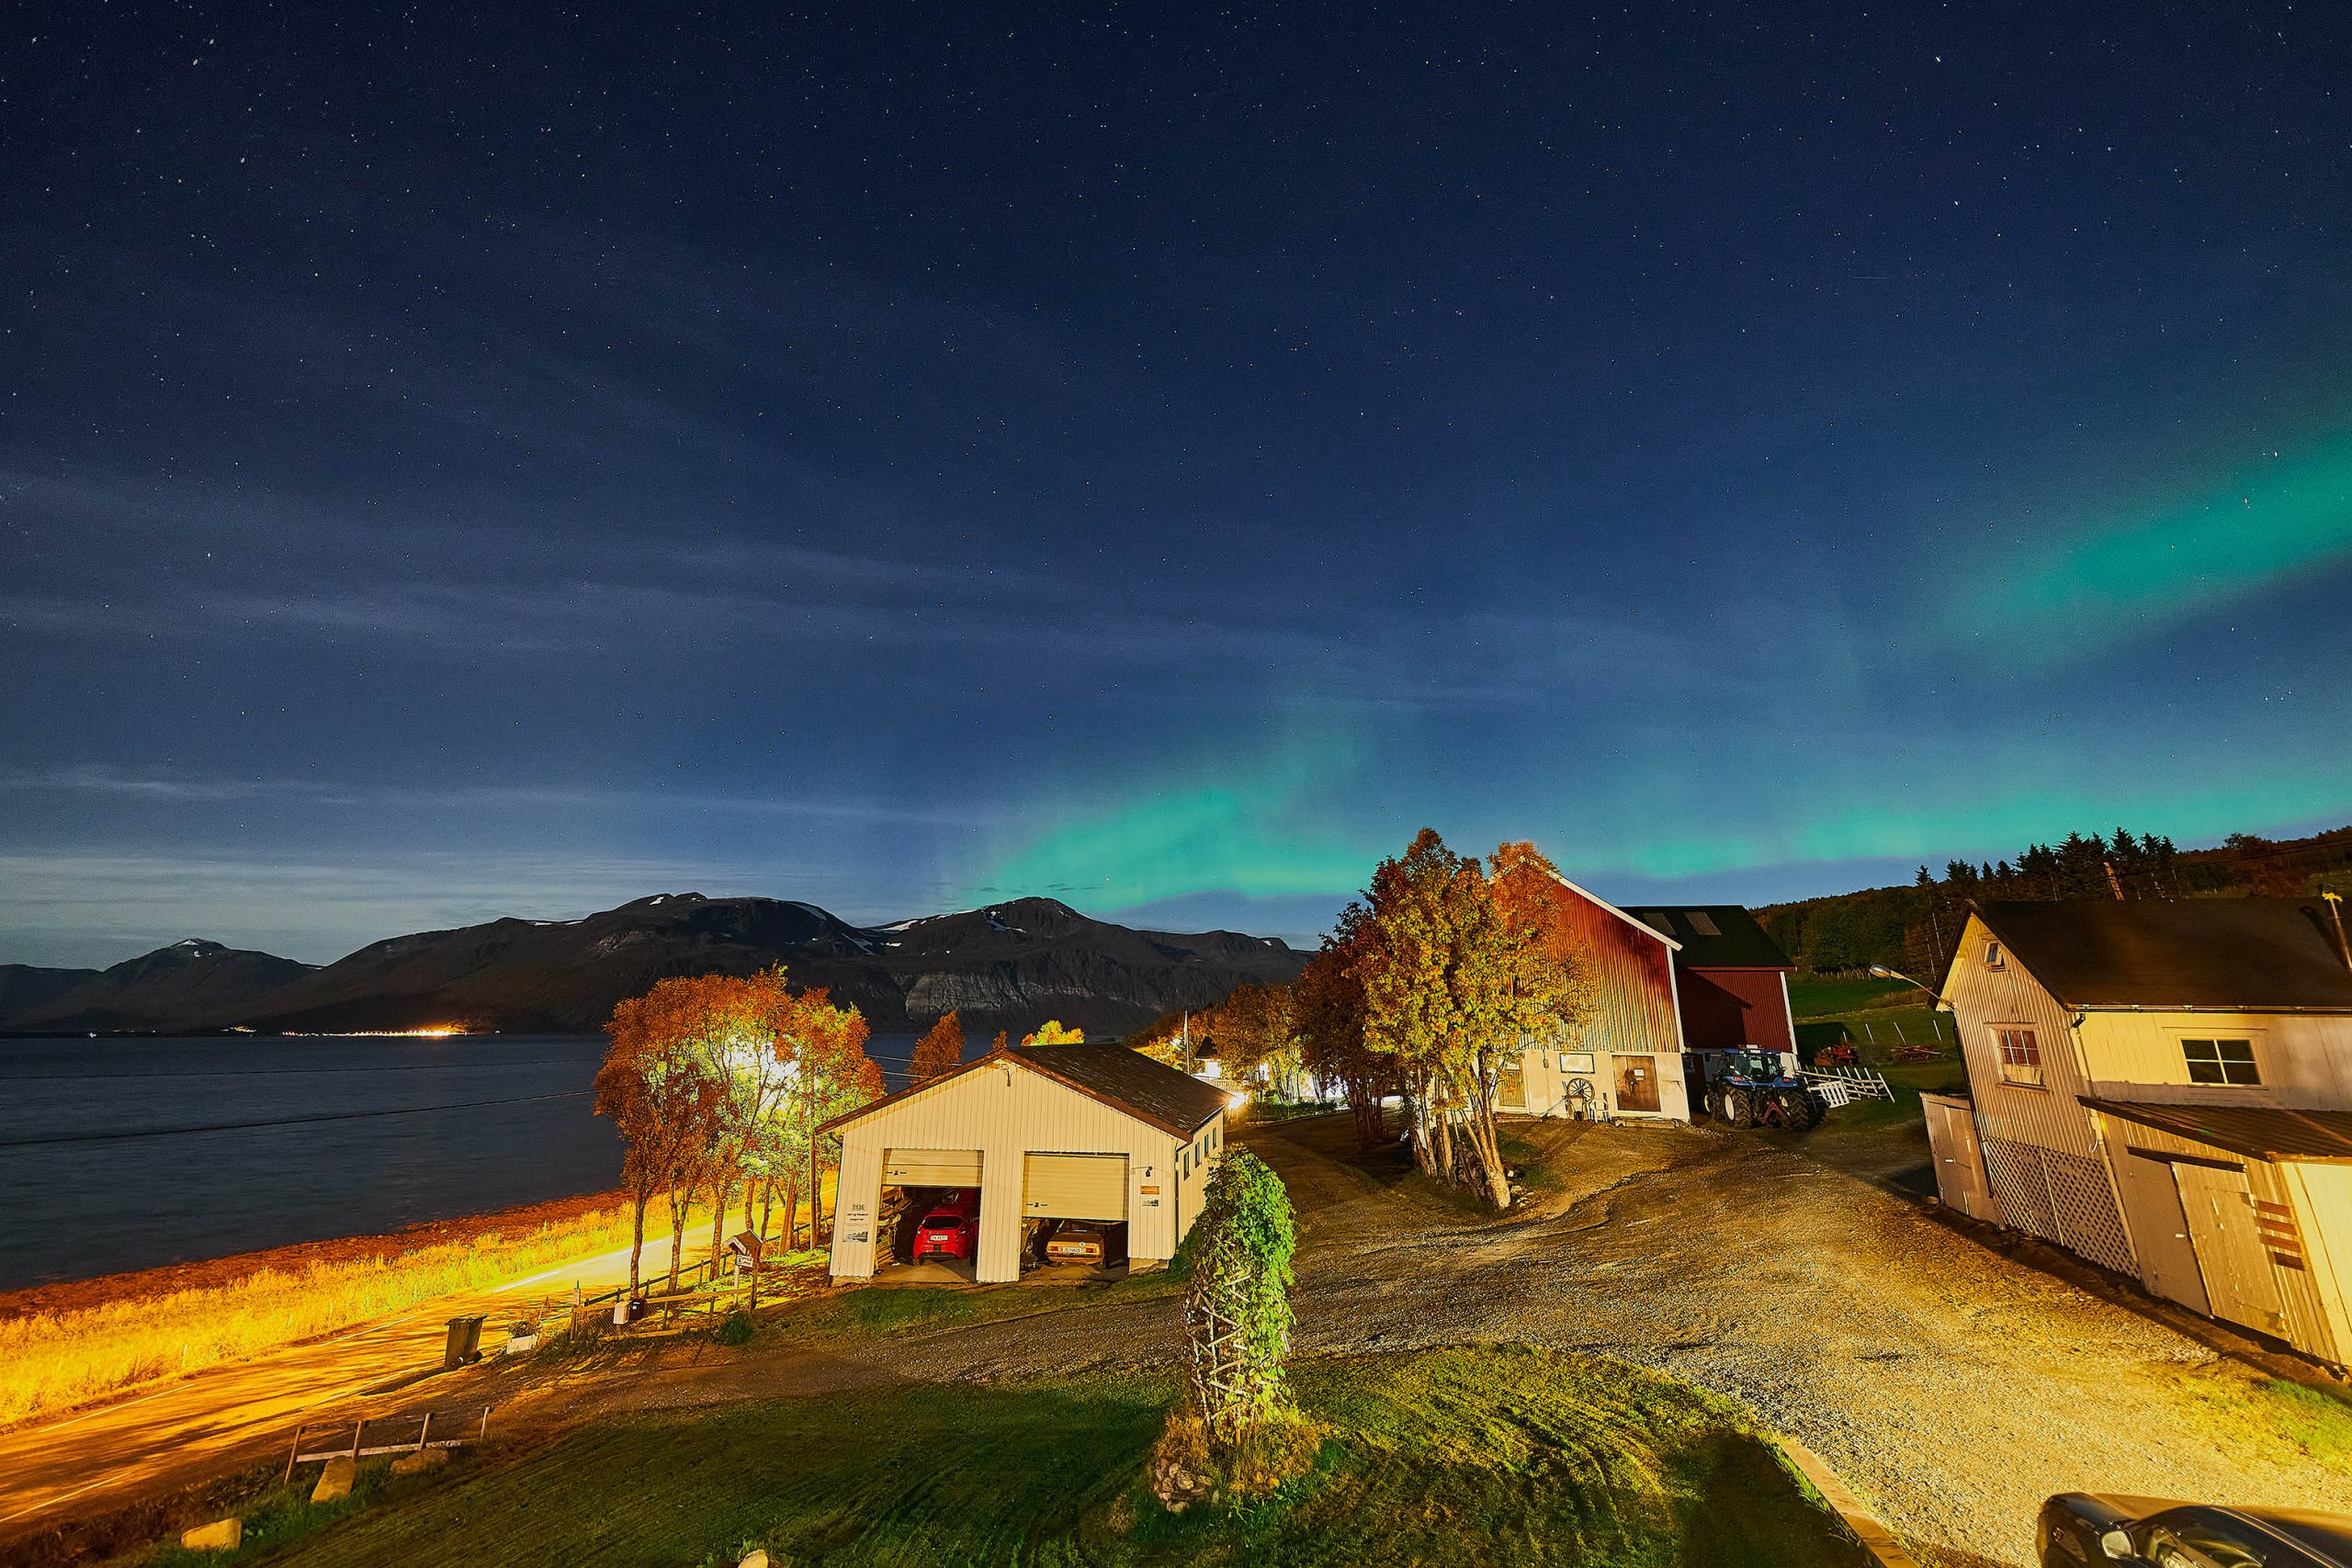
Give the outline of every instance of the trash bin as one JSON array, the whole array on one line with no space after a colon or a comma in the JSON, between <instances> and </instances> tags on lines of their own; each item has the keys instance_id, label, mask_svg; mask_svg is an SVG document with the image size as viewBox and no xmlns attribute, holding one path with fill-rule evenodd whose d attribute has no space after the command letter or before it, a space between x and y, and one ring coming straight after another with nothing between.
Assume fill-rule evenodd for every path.
<instances>
[{"instance_id":1,"label":"trash bin","mask_svg":"<svg viewBox=\"0 0 2352 1568\"><path fill-rule=\"evenodd\" d=\"M445 1370L453 1370L480 1359L478 1348L485 1314L456 1316L447 1322L445 1344Z\"/></svg>"}]
</instances>

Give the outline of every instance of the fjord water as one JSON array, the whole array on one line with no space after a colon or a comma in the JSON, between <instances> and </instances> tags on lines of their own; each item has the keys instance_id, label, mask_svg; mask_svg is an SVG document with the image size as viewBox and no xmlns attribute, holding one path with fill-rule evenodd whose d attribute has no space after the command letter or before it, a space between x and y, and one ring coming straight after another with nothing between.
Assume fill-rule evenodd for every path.
<instances>
[{"instance_id":1,"label":"fjord water","mask_svg":"<svg viewBox=\"0 0 2352 1568\"><path fill-rule=\"evenodd\" d=\"M0 1042L0 1188L8 1197L0 1226L0 1289L191 1260L324 1237L386 1231L426 1221L611 1188L618 1181L620 1145L610 1125L591 1114L592 1089L604 1041L564 1037L277 1039L60 1039Z\"/></svg>"},{"instance_id":2,"label":"fjord water","mask_svg":"<svg viewBox=\"0 0 2352 1568\"><path fill-rule=\"evenodd\" d=\"M593 1115L593 1080L607 1043L601 1037L527 1036L296 1038L238 1037L0 1040L0 1290L216 1257L310 1240L385 1232L412 1224L611 1189L619 1181L621 1145L610 1123ZM893 1084L900 1079L912 1038L883 1035L868 1045Z\"/></svg>"}]
</instances>

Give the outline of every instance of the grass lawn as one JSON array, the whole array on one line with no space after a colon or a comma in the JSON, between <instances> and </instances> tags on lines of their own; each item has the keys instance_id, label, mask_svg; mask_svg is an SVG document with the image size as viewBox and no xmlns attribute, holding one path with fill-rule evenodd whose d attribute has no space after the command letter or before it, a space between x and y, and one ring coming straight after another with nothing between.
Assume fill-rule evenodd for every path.
<instances>
[{"instance_id":1,"label":"grass lawn","mask_svg":"<svg viewBox=\"0 0 2352 1568\"><path fill-rule=\"evenodd\" d=\"M492 1457L334 1523L308 1540L238 1559L303 1564L729 1564L755 1543L780 1563L814 1564L1775 1564L1870 1568L1871 1560L1732 1405L1687 1386L1613 1362L1514 1347L1302 1362L1294 1370L1302 1406L1330 1431L1312 1473L1267 1500L1234 1512L1165 1513L1141 1485L1141 1463L1176 1395L1173 1377L1102 1374L1008 1383L924 1385L608 1419L506 1461Z\"/></svg>"},{"instance_id":2,"label":"grass lawn","mask_svg":"<svg viewBox=\"0 0 2352 1568\"><path fill-rule=\"evenodd\" d=\"M1799 1021L1829 1016L1871 1008L1902 992L1918 995L1915 988L1901 981L1865 976L1811 976L1792 974L1788 978L1788 991L1793 1017Z\"/></svg>"},{"instance_id":3,"label":"grass lawn","mask_svg":"<svg viewBox=\"0 0 2352 1568\"><path fill-rule=\"evenodd\" d=\"M1136 1301L1182 1293L1183 1280L1170 1269L1158 1269L1108 1281L1010 1283L997 1286L934 1285L850 1290L792 1303L772 1315L763 1312L754 1341L762 1345L805 1345L815 1348L894 1336L932 1333L1066 1308Z\"/></svg>"}]
</instances>

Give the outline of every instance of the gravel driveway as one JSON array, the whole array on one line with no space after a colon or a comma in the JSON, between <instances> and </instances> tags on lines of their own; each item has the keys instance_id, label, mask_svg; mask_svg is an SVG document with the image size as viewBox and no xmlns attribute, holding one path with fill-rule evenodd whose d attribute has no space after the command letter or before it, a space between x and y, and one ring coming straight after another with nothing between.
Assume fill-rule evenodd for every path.
<instances>
[{"instance_id":1,"label":"gravel driveway","mask_svg":"<svg viewBox=\"0 0 2352 1568\"><path fill-rule=\"evenodd\" d=\"M1949 1568L2033 1562L2034 1513L2052 1491L2099 1490L2352 1511L2352 1475L2306 1456L2247 1404L2261 1378L2165 1325L1975 1245L1903 1198L1752 1136L1674 1126L1524 1128L1562 1186L1496 1221L1354 1164L1344 1117L1255 1129L1247 1138L1283 1174L1306 1225L1298 1263L1299 1350L1306 1354L1508 1340L1621 1357L1736 1398L1823 1456L1924 1561ZM783 1393L885 1381L1015 1375L1091 1365L1168 1363L1176 1352L1176 1308L1168 1300L1069 1312L768 1363L763 1390ZM666 1388L641 1384L632 1404L686 1403L711 1396L710 1370Z\"/></svg>"}]
</instances>

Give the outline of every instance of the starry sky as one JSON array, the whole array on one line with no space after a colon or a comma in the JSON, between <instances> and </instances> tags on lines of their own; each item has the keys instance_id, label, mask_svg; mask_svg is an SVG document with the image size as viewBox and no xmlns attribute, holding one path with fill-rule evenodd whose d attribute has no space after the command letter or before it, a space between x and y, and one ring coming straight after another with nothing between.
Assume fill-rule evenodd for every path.
<instances>
[{"instance_id":1,"label":"starry sky","mask_svg":"<svg viewBox=\"0 0 2352 1568\"><path fill-rule=\"evenodd\" d=\"M511 914L560 919L655 891L772 894L880 920L1035 892L1130 921L1311 935L1424 822L1464 849L1532 837L1583 883L1620 897L1764 900L1857 886L2115 822L2190 842L2352 820L2352 24L2330 6L844 6L834 11L89 5L15 14L0 81L0 962L106 963L191 933L322 961L383 935Z\"/></svg>"}]
</instances>

